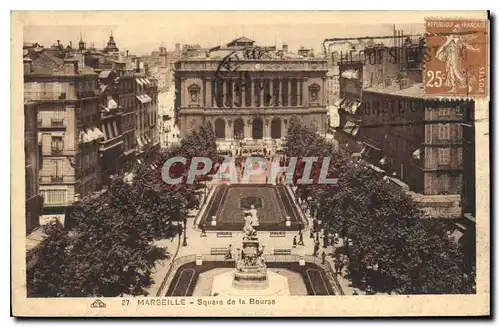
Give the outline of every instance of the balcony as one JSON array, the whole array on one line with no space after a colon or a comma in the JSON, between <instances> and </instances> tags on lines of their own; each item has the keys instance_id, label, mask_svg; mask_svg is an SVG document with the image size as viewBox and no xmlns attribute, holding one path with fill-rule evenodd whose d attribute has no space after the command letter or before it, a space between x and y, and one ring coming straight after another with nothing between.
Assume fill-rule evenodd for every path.
<instances>
[{"instance_id":1,"label":"balcony","mask_svg":"<svg viewBox=\"0 0 500 327\"><path fill-rule=\"evenodd\" d=\"M64 124L64 119L60 118L51 118L51 121L50 126L53 127L62 127L66 126Z\"/></svg>"},{"instance_id":2,"label":"balcony","mask_svg":"<svg viewBox=\"0 0 500 327\"><path fill-rule=\"evenodd\" d=\"M77 92L77 98L86 98L95 97L99 95L99 91L97 90L91 90L89 91Z\"/></svg>"},{"instance_id":3,"label":"balcony","mask_svg":"<svg viewBox=\"0 0 500 327\"><path fill-rule=\"evenodd\" d=\"M62 183L63 181L63 176L51 176L51 178L50 178L52 183Z\"/></svg>"},{"instance_id":4,"label":"balcony","mask_svg":"<svg viewBox=\"0 0 500 327\"><path fill-rule=\"evenodd\" d=\"M59 156L63 154L63 149L53 148L51 150L51 155L55 156Z\"/></svg>"},{"instance_id":5,"label":"balcony","mask_svg":"<svg viewBox=\"0 0 500 327\"><path fill-rule=\"evenodd\" d=\"M39 92L25 91L24 94L25 99L34 100L63 100L67 99L66 94L65 92Z\"/></svg>"}]
</instances>

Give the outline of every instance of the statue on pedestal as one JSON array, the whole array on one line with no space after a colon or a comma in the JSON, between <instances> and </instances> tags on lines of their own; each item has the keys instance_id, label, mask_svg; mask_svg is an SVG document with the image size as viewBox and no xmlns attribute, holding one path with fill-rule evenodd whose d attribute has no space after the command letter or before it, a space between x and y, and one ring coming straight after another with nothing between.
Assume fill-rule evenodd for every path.
<instances>
[{"instance_id":1,"label":"statue on pedestal","mask_svg":"<svg viewBox=\"0 0 500 327\"><path fill-rule=\"evenodd\" d=\"M251 224L254 228L255 227L259 226L259 219L257 215L257 210L256 210L254 205L252 204L249 210L245 210L244 213L246 215L250 215L252 219Z\"/></svg>"}]
</instances>

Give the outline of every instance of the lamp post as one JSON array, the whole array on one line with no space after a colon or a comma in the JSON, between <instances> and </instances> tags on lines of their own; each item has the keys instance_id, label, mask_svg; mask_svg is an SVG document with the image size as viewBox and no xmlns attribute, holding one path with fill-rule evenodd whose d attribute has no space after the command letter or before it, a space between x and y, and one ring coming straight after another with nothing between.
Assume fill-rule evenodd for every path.
<instances>
[{"instance_id":1,"label":"lamp post","mask_svg":"<svg viewBox=\"0 0 500 327\"><path fill-rule=\"evenodd\" d=\"M185 246L187 246L187 239L186 232L187 226L185 225L183 225L184 233L183 241L182 245Z\"/></svg>"}]
</instances>

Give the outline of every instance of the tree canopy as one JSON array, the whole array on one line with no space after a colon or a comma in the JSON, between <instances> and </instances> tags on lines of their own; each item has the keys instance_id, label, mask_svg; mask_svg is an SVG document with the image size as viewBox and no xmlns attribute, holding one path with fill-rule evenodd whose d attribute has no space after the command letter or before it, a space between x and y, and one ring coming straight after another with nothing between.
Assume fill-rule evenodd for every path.
<instances>
[{"instance_id":1,"label":"tree canopy","mask_svg":"<svg viewBox=\"0 0 500 327\"><path fill-rule=\"evenodd\" d=\"M28 295L37 297L120 296L125 294L136 295L148 294L145 289L151 282L151 273L156 260L166 258L168 254L154 246L154 240L177 235L178 222L186 216L189 209L193 209L198 203L195 190L200 187L201 178L197 179L194 184L181 183L175 186L166 184L161 177L161 169L166 159L173 156L183 156L187 158L188 166L178 168L178 172L184 175L188 171L190 162L194 156L207 156L217 161L215 137L211 126L205 125L182 140L180 146L159 152L153 166L140 166L134 171L132 180L127 182L123 176L114 176L107 191L101 194L88 197L76 204L70 218L76 222L76 227L70 231L66 230L59 224L50 224L44 227L47 236L35 250L38 260L28 271Z\"/></svg>"},{"instance_id":2,"label":"tree canopy","mask_svg":"<svg viewBox=\"0 0 500 327\"><path fill-rule=\"evenodd\" d=\"M472 288L463 280L463 257L457 245L448 236L442 223L432 219L423 219L423 214L411 198L400 189L390 183L388 179L360 162L356 162L335 152L329 144L311 128L304 125L293 119L287 132L285 151L286 156L328 156L332 157L331 171L338 179L338 185L297 185L297 197L313 199L307 203L311 210L317 212L318 218L323 221L325 230L345 238L346 250L351 262L351 276L354 282L359 282L364 278L368 284L382 291L410 294L428 294L463 293Z\"/></svg>"}]
</instances>

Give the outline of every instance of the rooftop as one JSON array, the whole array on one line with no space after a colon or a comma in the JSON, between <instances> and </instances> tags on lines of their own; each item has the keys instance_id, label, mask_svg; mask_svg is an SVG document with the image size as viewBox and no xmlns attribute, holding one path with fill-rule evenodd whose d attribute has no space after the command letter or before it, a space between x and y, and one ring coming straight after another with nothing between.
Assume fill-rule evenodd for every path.
<instances>
[{"instance_id":1,"label":"rooftop","mask_svg":"<svg viewBox=\"0 0 500 327\"><path fill-rule=\"evenodd\" d=\"M407 88L401 89L399 84L395 83L389 86L383 85L372 87L367 88L362 91L369 92L385 94L389 94L397 96L409 97L416 98L424 98L424 88L423 83L417 83L412 85Z\"/></svg>"}]
</instances>

